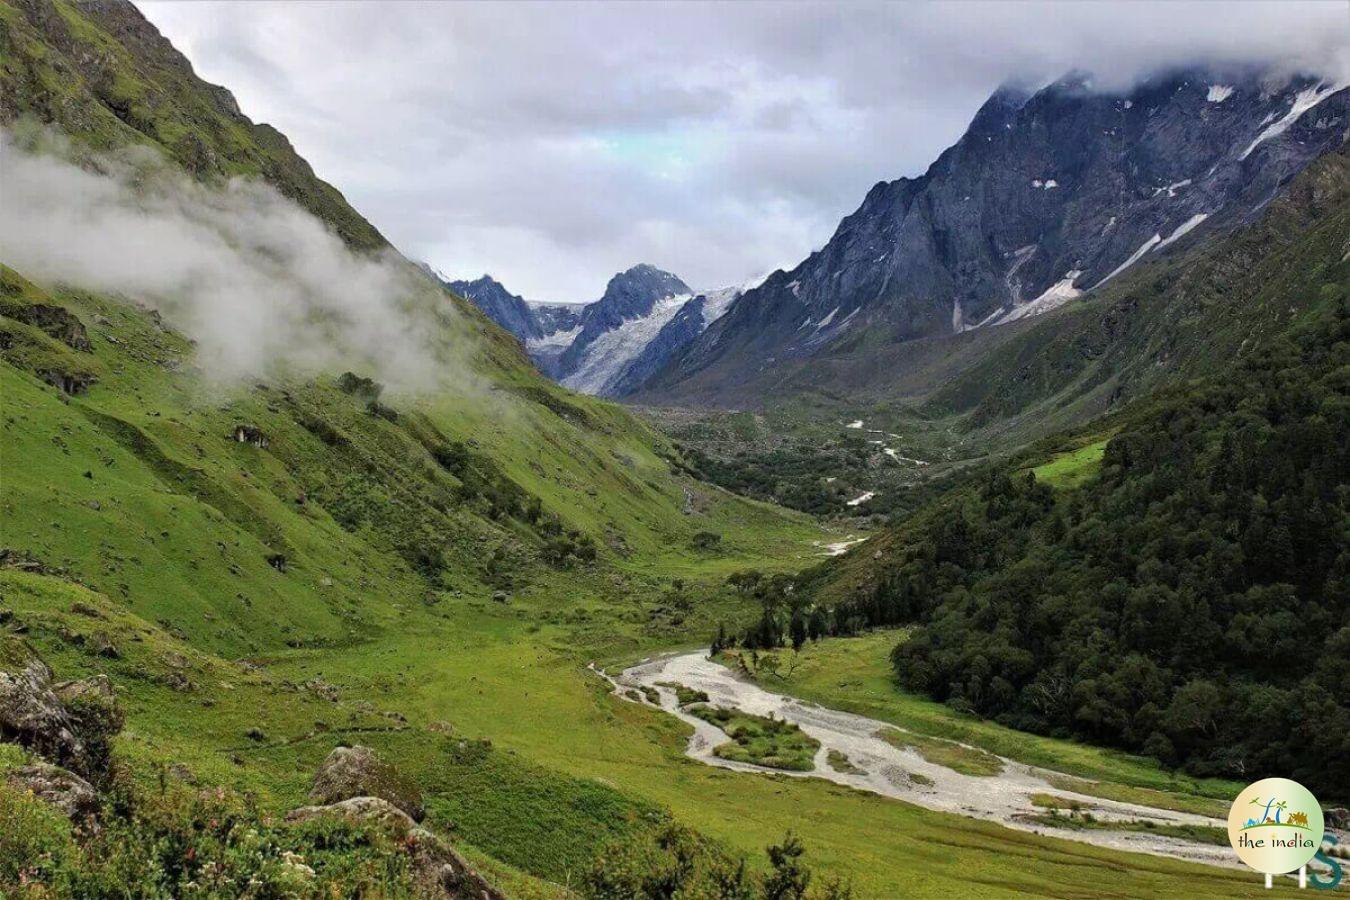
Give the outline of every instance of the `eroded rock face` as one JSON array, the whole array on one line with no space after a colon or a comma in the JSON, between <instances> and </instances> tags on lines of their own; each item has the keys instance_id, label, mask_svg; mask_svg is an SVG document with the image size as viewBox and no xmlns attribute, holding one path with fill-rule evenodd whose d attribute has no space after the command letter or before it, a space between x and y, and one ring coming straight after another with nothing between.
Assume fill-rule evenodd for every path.
<instances>
[{"instance_id":1,"label":"eroded rock face","mask_svg":"<svg viewBox=\"0 0 1350 900\"><path fill-rule=\"evenodd\" d=\"M30 304L6 303L0 306L0 314L35 327L77 351L91 352L91 345L84 325L78 317L63 307L45 304Z\"/></svg>"},{"instance_id":2,"label":"eroded rock face","mask_svg":"<svg viewBox=\"0 0 1350 900\"><path fill-rule=\"evenodd\" d=\"M76 681L53 683L51 670L39 660L32 660L20 671L0 672L0 740L16 742L49 761L69 769L98 784L107 774L111 738L122 728L123 716L110 681L103 674Z\"/></svg>"},{"instance_id":3,"label":"eroded rock face","mask_svg":"<svg viewBox=\"0 0 1350 900\"><path fill-rule=\"evenodd\" d=\"M0 672L0 739L18 743L46 758L79 770L88 763L86 748L78 735L75 722L55 690L50 669L42 662L33 660L20 672Z\"/></svg>"},{"instance_id":4,"label":"eroded rock face","mask_svg":"<svg viewBox=\"0 0 1350 900\"><path fill-rule=\"evenodd\" d=\"M316 774L310 799L317 804L332 804L358 797L373 797L388 801L416 821L421 821L424 813L420 791L390 765L381 760L372 748L361 746L335 748L325 760Z\"/></svg>"},{"instance_id":5,"label":"eroded rock face","mask_svg":"<svg viewBox=\"0 0 1350 900\"><path fill-rule=\"evenodd\" d=\"M83 823L97 816L100 804L96 791L88 782L66 769L40 762L22 767L10 773L6 779L9 786L20 791L30 791L38 798L54 806L74 822Z\"/></svg>"}]
</instances>

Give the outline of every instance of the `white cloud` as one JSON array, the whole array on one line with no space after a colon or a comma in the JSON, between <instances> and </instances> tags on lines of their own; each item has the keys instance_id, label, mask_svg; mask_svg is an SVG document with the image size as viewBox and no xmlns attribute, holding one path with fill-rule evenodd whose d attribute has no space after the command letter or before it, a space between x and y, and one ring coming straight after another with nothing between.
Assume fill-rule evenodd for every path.
<instances>
[{"instance_id":1,"label":"white cloud","mask_svg":"<svg viewBox=\"0 0 1350 900\"><path fill-rule=\"evenodd\" d=\"M456 365L452 305L406 262L391 252L378 258L355 254L315 217L261 182L238 178L218 188L208 188L178 172L145 147L67 162L59 139L31 147L0 130L5 202L0 205L0 259L27 277L125 296L161 310L171 324L199 343L195 360L217 379L230 380L287 372L338 372L348 369L374 374L397 389L419 389L452 380L468 388L467 366Z\"/></svg>"}]
</instances>

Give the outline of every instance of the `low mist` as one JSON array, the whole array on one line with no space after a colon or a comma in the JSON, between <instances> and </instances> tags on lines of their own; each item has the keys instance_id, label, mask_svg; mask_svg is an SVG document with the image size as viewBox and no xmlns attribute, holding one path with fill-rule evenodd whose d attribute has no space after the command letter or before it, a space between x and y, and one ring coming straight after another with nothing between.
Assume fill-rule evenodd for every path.
<instances>
[{"instance_id":1,"label":"low mist","mask_svg":"<svg viewBox=\"0 0 1350 900\"><path fill-rule=\"evenodd\" d=\"M391 250L380 256L357 255L314 216L260 181L239 177L219 186L206 186L173 169L149 147L73 160L70 146L50 135L30 142L0 130L0 260L30 279L119 295L158 309L169 323L198 343L198 363L214 380L352 369L372 374L398 391L433 387L450 374L434 349L451 338L445 318L454 312L412 266Z\"/></svg>"}]
</instances>

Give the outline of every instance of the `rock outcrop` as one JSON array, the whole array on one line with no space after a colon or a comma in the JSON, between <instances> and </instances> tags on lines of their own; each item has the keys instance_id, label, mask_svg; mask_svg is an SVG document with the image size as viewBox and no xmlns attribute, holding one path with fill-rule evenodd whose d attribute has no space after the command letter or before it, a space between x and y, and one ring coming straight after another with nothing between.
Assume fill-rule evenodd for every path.
<instances>
[{"instance_id":1,"label":"rock outcrop","mask_svg":"<svg viewBox=\"0 0 1350 900\"><path fill-rule=\"evenodd\" d=\"M411 860L414 877L421 889L429 896L446 898L450 900L505 900L505 896L482 877L446 842L432 832L419 826L401 809L383 798L358 795L332 804L300 807L287 814L287 822L303 822L328 817L338 817L353 823L384 829L400 840Z\"/></svg>"},{"instance_id":2,"label":"rock outcrop","mask_svg":"<svg viewBox=\"0 0 1350 900\"><path fill-rule=\"evenodd\" d=\"M380 759L373 749L362 746L336 747L324 761L315 776L310 798L315 804L328 805L359 797L378 798L395 806L414 821L422 821L424 810L421 794L417 787L404 777L392 766Z\"/></svg>"},{"instance_id":3,"label":"rock outcrop","mask_svg":"<svg viewBox=\"0 0 1350 900\"><path fill-rule=\"evenodd\" d=\"M34 327L77 351L89 353L92 349L85 326L79 318L64 307L48 304L36 304L0 302L0 314Z\"/></svg>"},{"instance_id":4,"label":"rock outcrop","mask_svg":"<svg viewBox=\"0 0 1350 900\"><path fill-rule=\"evenodd\" d=\"M387 829L399 837L405 836L417 825L409 815L389 801L374 796L356 796L329 804L313 805L296 808L286 815L287 821L302 822L329 816L338 817L363 824L372 824Z\"/></svg>"},{"instance_id":5,"label":"rock outcrop","mask_svg":"<svg viewBox=\"0 0 1350 900\"><path fill-rule=\"evenodd\" d=\"M54 806L74 822L84 824L96 818L100 809L100 802L94 787L82 778L66 769L46 763L39 762L11 771L5 779L9 786L20 791L29 791L39 799Z\"/></svg>"},{"instance_id":6,"label":"rock outcrop","mask_svg":"<svg viewBox=\"0 0 1350 900\"><path fill-rule=\"evenodd\" d=\"M42 662L35 659L18 672L0 672L0 740L15 742L43 757L80 771L86 770L90 762L87 750L77 731L76 722L56 692L51 670Z\"/></svg>"},{"instance_id":7,"label":"rock outcrop","mask_svg":"<svg viewBox=\"0 0 1350 900\"><path fill-rule=\"evenodd\" d=\"M318 769L311 797L315 804L294 809L285 817L292 822L303 822L325 817L338 817L354 823L385 829L401 842L411 861L413 874L418 886L427 896L458 900L505 900L504 896L482 877L443 839L417 824L423 814L420 792L369 747L357 746L335 748Z\"/></svg>"}]
</instances>

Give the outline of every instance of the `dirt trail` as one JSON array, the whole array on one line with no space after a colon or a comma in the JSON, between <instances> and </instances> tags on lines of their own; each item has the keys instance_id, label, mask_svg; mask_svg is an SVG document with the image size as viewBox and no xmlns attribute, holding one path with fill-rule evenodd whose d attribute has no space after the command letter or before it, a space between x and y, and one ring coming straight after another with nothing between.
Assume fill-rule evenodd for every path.
<instances>
[{"instance_id":1,"label":"dirt trail","mask_svg":"<svg viewBox=\"0 0 1350 900\"><path fill-rule=\"evenodd\" d=\"M876 736L879 730L896 728L890 724L766 691L755 684L737 677L731 670L708 659L706 650L647 659L614 677L599 670L621 698L634 702L625 692L643 687L657 690L661 709L694 727L686 752L689 757L707 764L745 772L778 772L754 765L715 757L713 748L729 739L723 731L679 708L674 691L661 683L676 683L707 693L712 704L762 716L770 715L793 722L822 744L812 772L780 772L789 776L821 778L929 808L994 821L1011 828L1042 833L1118 849L1234 867L1240 865L1228 846L1201 844L1145 832L1054 828L1020 818L1046 812L1031 803L1031 794L1046 793L1080 802L1099 821L1151 821L1159 824L1225 826L1223 820L1102 799L1055 787L1046 778L1059 774L1003 758L1003 773L985 777L965 775L927 761L913 748L901 749ZM841 751L860 772L837 772L826 763L829 750Z\"/></svg>"}]
</instances>

